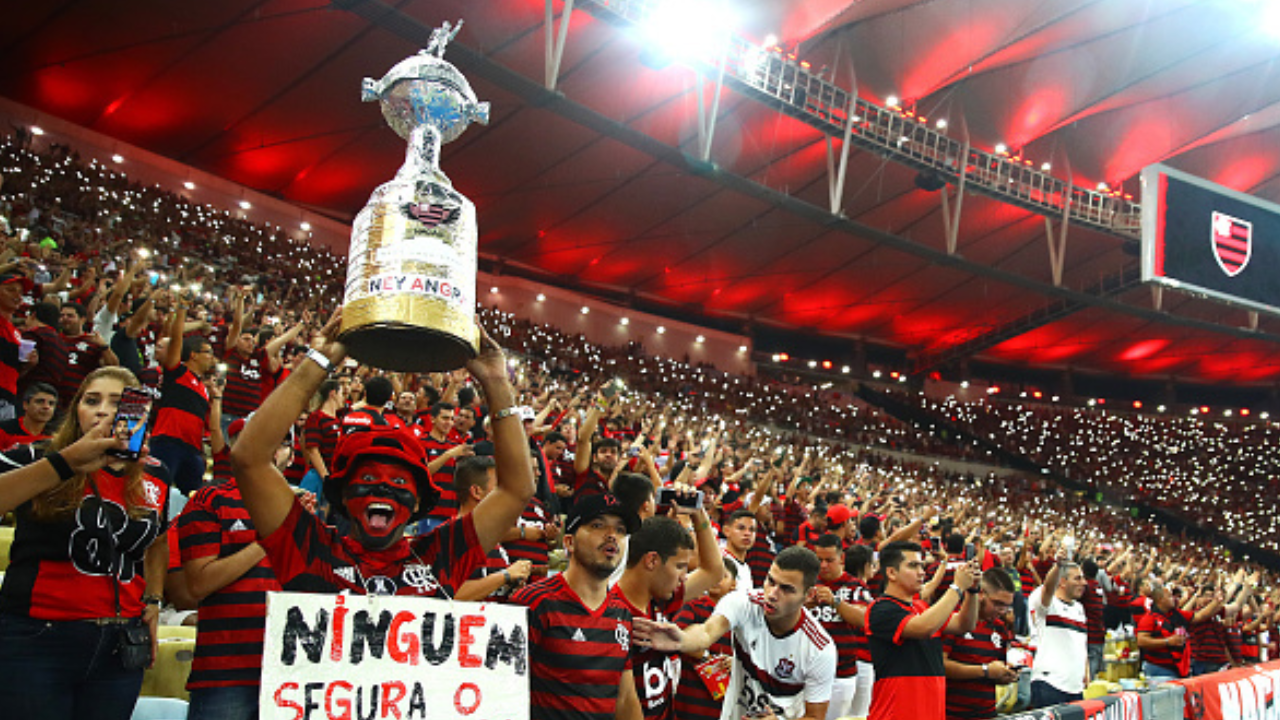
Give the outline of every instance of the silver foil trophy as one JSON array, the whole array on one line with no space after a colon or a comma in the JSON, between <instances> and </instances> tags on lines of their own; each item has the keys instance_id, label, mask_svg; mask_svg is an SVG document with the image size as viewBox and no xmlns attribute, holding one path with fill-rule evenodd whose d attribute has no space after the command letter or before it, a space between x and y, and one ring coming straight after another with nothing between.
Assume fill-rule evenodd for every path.
<instances>
[{"instance_id":1,"label":"silver foil trophy","mask_svg":"<svg viewBox=\"0 0 1280 720\"><path fill-rule=\"evenodd\" d=\"M409 143L404 163L393 179L376 188L352 226L341 336L353 357L376 368L398 371L439 371L459 368L478 353L479 331L476 322L477 223L474 203L456 191L439 166L440 146L457 138L474 121L487 125L489 105L478 101L466 78L442 56L462 25L453 26L447 22L433 32L427 48L397 64L379 80L363 80L362 101L379 101L384 118L395 132Z\"/></svg>"}]
</instances>

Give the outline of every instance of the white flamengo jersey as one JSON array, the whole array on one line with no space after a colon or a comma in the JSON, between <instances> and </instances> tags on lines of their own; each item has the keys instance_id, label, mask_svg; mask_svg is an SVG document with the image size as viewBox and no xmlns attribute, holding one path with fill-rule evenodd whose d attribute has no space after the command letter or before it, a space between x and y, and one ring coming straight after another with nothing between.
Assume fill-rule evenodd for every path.
<instances>
[{"instance_id":1,"label":"white flamengo jersey","mask_svg":"<svg viewBox=\"0 0 1280 720\"><path fill-rule=\"evenodd\" d=\"M1040 680L1065 693L1083 693L1088 664L1087 645L1087 622L1083 602L1067 603L1055 596L1051 599L1047 614L1041 603L1043 585L1034 591L1027 600L1031 617L1031 643L1036 649L1032 667L1032 681Z\"/></svg>"},{"instance_id":2,"label":"white flamengo jersey","mask_svg":"<svg viewBox=\"0 0 1280 720\"><path fill-rule=\"evenodd\" d=\"M721 714L721 720L739 720L744 717L764 714L765 709L771 710L778 718L793 720L805 715L805 703L829 703L837 662L837 650L833 640L806 608L801 608L802 618L791 632L781 638L772 634L765 620L762 591L728 593L717 605L714 614L724 616L729 622L735 659Z\"/></svg>"}]
</instances>

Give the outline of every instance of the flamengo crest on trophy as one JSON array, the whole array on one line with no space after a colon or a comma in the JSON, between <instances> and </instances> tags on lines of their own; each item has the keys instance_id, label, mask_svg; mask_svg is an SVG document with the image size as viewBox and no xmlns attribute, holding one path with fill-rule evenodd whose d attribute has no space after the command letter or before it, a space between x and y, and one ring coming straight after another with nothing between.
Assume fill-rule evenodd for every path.
<instances>
[{"instance_id":1,"label":"flamengo crest on trophy","mask_svg":"<svg viewBox=\"0 0 1280 720\"><path fill-rule=\"evenodd\" d=\"M364 79L361 100L379 102L386 122L409 143L405 161L395 177L375 190L353 224L344 297L342 336L352 357L377 368L398 371L435 371L457 369L478 352L479 331L475 321L477 253L477 223L474 203L456 191L439 166L440 146L457 138L474 121L487 125L489 105L478 101L464 76L442 56L461 26L461 21L454 27L447 22L433 32L427 48L395 65L381 80Z\"/></svg>"}]
</instances>

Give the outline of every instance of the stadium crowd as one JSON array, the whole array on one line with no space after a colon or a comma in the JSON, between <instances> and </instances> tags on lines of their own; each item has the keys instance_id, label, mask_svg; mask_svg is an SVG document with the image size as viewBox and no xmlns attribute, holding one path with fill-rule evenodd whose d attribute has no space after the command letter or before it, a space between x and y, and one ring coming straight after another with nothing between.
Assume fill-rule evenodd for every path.
<instances>
[{"instance_id":1,"label":"stadium crowd","mask_svg":"<svg viewBox=\"0 0 1280 720\"><path fill-rule=\"evenodd\" d=\"M248 223L55 148L37 151L19 136L0 145L0 404L0 509L18 520L0 603L0 707L20 708L23 717L128 717L147 661L128 649L154 644L158 622L195 622L199 632L190 680L191 717L256 717L264 593L279 589L493 599L529 607L532 718L710 718L789 718L992 717L998 685L1026 685L1023 702L1039 706L1075 699L1102 670L1106 629L1132 626L1152 681L1277 657L1280 589L1273 570L1035 477L954 462L990 457L819 387L739 376L648 354L637 344L611 348L486 307L477 314L485 333L481 355L456 373L390 373L350 360L335 332L343 261L279 230ZM1254 510L1259 486L1274 497L1269 423L1221 424L1070 408L962 403L919 396L917 404L1036 462L1275 547L1274 517ZM108 429L119 405L155 387L151 452L131 456ZM85 526L106 530L99 545L85 545ZM62 699L33 705L32 687ZM578 632L602 653L576 650ZM634 634L635 643L614 642L619 626ZM105 660L87 649L117 647Z\"/></svg>"}]
</instances>

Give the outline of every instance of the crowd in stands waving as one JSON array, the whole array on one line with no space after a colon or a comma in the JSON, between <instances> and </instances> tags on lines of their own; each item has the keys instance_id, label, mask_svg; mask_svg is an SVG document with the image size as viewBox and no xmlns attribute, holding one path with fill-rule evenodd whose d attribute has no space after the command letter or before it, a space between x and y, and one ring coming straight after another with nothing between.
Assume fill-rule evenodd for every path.
<instances>
[{"instance_id":1,"label":"crowd in stands waving","mask_svg":"<svg viewBox=\"0 0 1280 720\"><path fill-rule=\"evenodd\" d=\"M874 405L807 385L743 376L647 354L639 344L610 347L490 308L480 308L481 352L452 373L389 373L350 359L337 333L343 261L289 236L146 187L64 148L33 151L19 137L0 146L0 512L13 512L16 531L0 595L0 708L19 708L21 717L128 718L161 622L194 622L199 631L190 679L191 717L256 717L265 593L277 590L408 595L515 603L529 608L531 718L696 718L993 717L1000 686L1020 687L1023 707L1075 700L1102 673L1107 630L1133 628L1151 682L1276 658L1280 604L1277 570L1031 474L980 465L994 454L911 425ZM1265 421L1227 424L1045 405L971 404L912 394L912 403L993 444L1067 475L1228 531L1261 547L1276 548L1276 518L1256 498L1275 496L1273 426ZM110 428L122 400L143 385L156 389L150 447L132 457Z\"/></svg>"}]
</instances>

